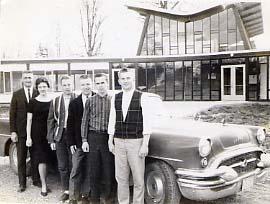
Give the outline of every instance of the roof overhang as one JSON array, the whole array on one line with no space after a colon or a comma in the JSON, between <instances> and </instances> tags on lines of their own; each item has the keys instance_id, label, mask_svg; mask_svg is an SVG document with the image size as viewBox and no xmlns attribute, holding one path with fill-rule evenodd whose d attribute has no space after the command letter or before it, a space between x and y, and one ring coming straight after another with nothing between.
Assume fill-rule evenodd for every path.
<instances>
[{"instance_id":1,"label":"roof overhang","mask_svg":"<svg viewBox=\"0 0 270 204\"><path fill-rule=\"evenodd\" d=\"M167 9L158 8L157 6L146 5L141 3L131 3L126 6L130 9L136 11L142 15L146 16L149 15L154 15L163 17L184 22L188 22L193 21L200 20L215 14L221 12L226 9L233 8L238 10L241 18L250 38L263 33L263 22L261 4L260 2L241 2L239 3L219 4L213 5L205 9L193 9L189 11L179 11Z\"/></svg>"}]
</instances>

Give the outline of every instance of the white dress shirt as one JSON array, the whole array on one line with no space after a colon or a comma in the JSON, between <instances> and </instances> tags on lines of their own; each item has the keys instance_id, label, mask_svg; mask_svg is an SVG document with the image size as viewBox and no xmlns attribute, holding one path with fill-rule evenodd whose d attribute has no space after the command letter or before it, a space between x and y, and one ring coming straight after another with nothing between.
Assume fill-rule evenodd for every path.
<instances>
[{"instance_id":1,"label":"white dress shirt","mask_svg":"<svg viewBox=\"0 0 270 204\"><path fill-rule=\"evenodd\" d=\"M30 89L30 95L32 99L33 93L33 86L29 88L23 87L24 88L24 92L27 99L27 102L29 102L28 89Z\"/></svg>"},{"instance_id":2,"label":"white dress shirt","mask_svg":"<svg viewBox=\"0 0 270 204\"><path fill-rule=\"evenodd\" d=\"M63 96L65 108L65 119L64 128L66 128L68 116L68 110L71 97L72 96Z\"/></svg>"},{"instance_id":3,"label":"white dress shirt","mask_svg":"<svg viewBox=\"0 0 270 204\"><path fill-rule=\"evenodd\" d=\"M83 108L85 108L85 104L87 99L88 99L89 95L87 96L83 94L82 95Z\"/></svg>"},{"instance_id":4,"label":"white dress shirt","mask_svg":"<svg viewBox=\"0 0 270 204\"><path fill-rule=\"evenodd\" d=\"M141 99L141 103L143 119L143 135L150 134L152 133L152 129L151 122L152 116L150 100L149 99L147 93L142 93ZM113 96L111 101L111 105L109 121L108 128L108 134L110 135L114 135L115 131L116 116L115 103L115 96ZM122 106L123 120L125 120L128 110L134 91L134 89L130 91L123 91Z\"/></svg>"}]
</instances>

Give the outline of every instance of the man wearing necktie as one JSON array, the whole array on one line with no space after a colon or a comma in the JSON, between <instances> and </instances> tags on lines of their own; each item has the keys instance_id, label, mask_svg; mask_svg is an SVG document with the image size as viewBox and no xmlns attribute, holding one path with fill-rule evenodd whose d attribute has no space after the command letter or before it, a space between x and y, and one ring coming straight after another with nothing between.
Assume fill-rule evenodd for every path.
<instances>
[{"instance_id":1,"label":"man wearing necktie","mask_svg":"<svg viewBox=\"0 0 270 204\"><path fill-rule=\"evenodd\" d=\"M28 148L26 145L26 129L27 109L27 105L32 97L36 97L39 93L33 87L33 73L30 71L24 71L22 74L22 80L23 88L18 90L13 93L10 106L10 124L11 140L16 143L17 151L18 170L19 184L18 192L23 192L26 188L26 160ZM37 168L31 161L31 171L33 183L36 186L40 186L40 183L38 175ZM31 157L31 148L29 148L30 152L30 159Z\"/></svg>"},{"instance_id":2,"label":"man wearing necktie","mask_svg":"<svg viewBox=\"0 0 270 204\"><path fill-rule=\"evenodd\" d=\"M133 193L133 204L144 204L144 184L145 158L148 153L148 145L151 132L151 106L148 95L135 89L135 78L133 73L129 69L123 68L118 73L119 80L118 81L122 88L121 92L115 95L112 99L109 123L108 127L109 139L108 143L110 151L115 154L115 175L118 186L118 204L129 204L129 181L130 171L132 172L133 182L134 182Z\"/></svg>"},{"instance_id":3,"label":"man wearing necktie","mask_svg":"<svg viewBox=\"0 0 270 204\"><path fill-rule=\"evenodd\" d=\"M89 97L95 95L92 91L92 82L91 78L87 75L81 75L79 79L81 94L76 98L70 102L69 109L67 124L67 142L72 154L72 169L70 174L69 187L69 204L75 204L78 202L80 194L82 194L81 204L88 203L88 195L90 191L89 186L90 188L89 180L87 176L85 176L84 160L85 154L82 150L81 145L82 147L81 128L81 122L86 101Z\"/></svg>"}]
</instances>

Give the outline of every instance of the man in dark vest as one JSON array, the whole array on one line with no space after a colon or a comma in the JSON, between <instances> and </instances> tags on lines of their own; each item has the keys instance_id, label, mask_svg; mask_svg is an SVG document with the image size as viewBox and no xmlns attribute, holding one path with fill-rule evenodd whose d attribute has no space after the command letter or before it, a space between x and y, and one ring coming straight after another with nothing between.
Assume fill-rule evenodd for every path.
<instances>
[{"instance_id":1,"label":"man in dark vest","mask_svg":"<svg viewBox=\"0 0 270 204\"><path fill-rule=\"evenodd\" d=\"M22 81L23 87L15 92L13 94L10 106L10 124L11 140L16 143L17 151L18 171L19 183L19 187L18 192L23 192L26 188L26 160L28 147L26 145L26 132L27 110L27 105L30 99L36 97L38 94L37 90L33 88L33 73L30 71L24 71L22 74ZM31 161L31 171L32 175L33 185L37 186L41 186L38 175L37 166ZM30 152L30 158L31 156L31 148L29 148Z\"/></svg>"},{"instance_id":2,"label":"man in dark vest","mask_svg":"<svg viewBox=\"0 0 270 204\"><path fill-rule=\"evenodd\" d=\"M70 102L69 106L69 110L67 124L67 142L72 154L72 169L70 174L69 187L69 203L74 204L78 203L79 197L82 193L82 204L88 203L88 195L90 191L90 185L88 177L85 174L85 154L82 150L82 146L81 127L82 118L86 102L89 97L95 95L92 91L92 82L91 78L87 75L81 75L79 79L80 88L82 93L76 98Z\"/></svg>"},{"instance_id":3,"label":"man in dark vest","mask_svg":"<svg viewBox=\"0 0 270 204\"><path fill-rule=\"evenodd\" d=\"M149 103L149 99L148 95L135 89L135 76L129 69L123 68L118 73L119 80L118 81L122 88L122 92L118 93L112 99L109 123L108 127L109 139L108 143L110 151L115 154L115 174L118 186L118 200L119 204L129 204L129 179L130 171L131 169L134 184L133 195L133 204L144 204L144 183L145 161L145 157L148 153L148 145L151 132L151 106Z\"/></svg>"},{"instance_id":4,"label":"man in dark vest","mask_svg":"<svg viewBox=\"0 0 270 204\"><path fill-rule=\"evenodd\" d=\"M72 167L71 154L69 147L67 143L67 133L66 129L67 127L68 109L70 101L74 99L76 95L72 92L73 86L73 82L69 76L63 76L60 80L60 82L63 92L60 96L56 97L51 103L47 123L47 139L50 144L52 150L56 150L56 153L58 165L58 169L60 174L63 193L59 199L64 202L64 201L69 199L69 184L70 172Z\"/></svg>"}]
</instances>

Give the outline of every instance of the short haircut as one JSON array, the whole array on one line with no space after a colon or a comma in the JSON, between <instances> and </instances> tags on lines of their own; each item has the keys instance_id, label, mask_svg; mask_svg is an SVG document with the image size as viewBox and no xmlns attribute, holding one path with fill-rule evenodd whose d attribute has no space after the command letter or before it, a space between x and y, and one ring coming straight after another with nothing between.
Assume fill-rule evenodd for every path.
<instances>
[{"instance_id":1,"label":"short haircut","mask_svg":"<svg viewBox=\"0 0 270 204\"><path fill-rule=\"evenodd\" d=\"M130 70L126 68L121 68L118 73L118 77L120 78L120 74L122 73L126 73L130 72Z\"/></svg>"},{"instance_id":2,"label":"short haircut","mask_svg":"<svg viewBox=\"0 0 270 204\"><path fill-rule=\"evenodd\" d=\"M67 75L63 75L65 76L62 76L60 80L60 84L62 84L62 81L65 80L71 80L71 77Z\"/></svg>"},{"instance_id":3,"label":"short haircut","mask_svg":"<svg viewBox=\"0 0 270 204\"><path fill-rule=\"evenodd\" d=\"M22 75L27 74L32 74L34 73L30 70L26 70L22 72Z\"/></svg>"},{"instance_id":4,"label":"short haircut","mask_svg":"<svg viewBox=\"0 0 270 204\"><path fill-rule=\"evenodd\" d=\"M94 79L101 77L104 77L108 83L108 78L107 74L103 73L98 73L94 75Z\"/></svg>"},{"instance_id":5,"label":"short haircut","mask_svg":"<svg viewBox=\"0 0 270 204\"><path fill-rule=\"evenodd\" d=\"M37 78L35 83L36 87L36 89L38 89L38 85L41 83L46 83L49 89L50 85L48 79L45 77L40 77L38 78Z\"/></svg>"},{"instance_id":6,"label":"short haircut","mask_svg":"<svg viewBox=\"0 0 270 204\"><path fill-rule=\"evenodd\" d=\"M80 76L79 79L90 79L91 80L90 76L86 74L84 74Z\"/></svg>"}]
</instances>

